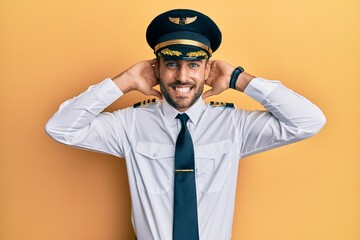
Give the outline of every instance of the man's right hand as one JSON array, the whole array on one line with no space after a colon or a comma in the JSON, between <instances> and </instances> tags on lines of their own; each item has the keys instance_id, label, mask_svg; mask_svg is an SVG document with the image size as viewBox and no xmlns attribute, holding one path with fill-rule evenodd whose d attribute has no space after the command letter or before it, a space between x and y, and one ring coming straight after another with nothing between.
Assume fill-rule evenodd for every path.
<instances>
[{"instance_id":1,"label":"man's right hand","mask_svg":"<svg viewBox=\"0 0 360 240\"><path fill-rule=\"evenodd\" d=\"M146 95L152 95L162 99L161 93L153 88L155 86L159 84L159 80L156 77L155 73L155 69L156 59L151 60L146 60L135 64L120 74L112 78L114 82L124 94L132 90L136 90Z\"/></svg>"}]
</instances>

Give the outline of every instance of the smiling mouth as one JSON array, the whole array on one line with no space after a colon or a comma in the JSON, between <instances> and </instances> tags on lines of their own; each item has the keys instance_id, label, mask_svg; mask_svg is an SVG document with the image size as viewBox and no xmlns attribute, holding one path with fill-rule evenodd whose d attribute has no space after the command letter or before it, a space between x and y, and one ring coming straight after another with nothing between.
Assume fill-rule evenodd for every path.
<instances>
[{"instance_id":1,"label":"smiling mouth","mask_svg":"<svg viewBox=\"0 0 360 240\"><path fill-rule=\"evenodd\" d=\"M189 87L175 87L174 90L179 93L186 93L190 92L191 88Z\"/></svg>"}]
</instances>

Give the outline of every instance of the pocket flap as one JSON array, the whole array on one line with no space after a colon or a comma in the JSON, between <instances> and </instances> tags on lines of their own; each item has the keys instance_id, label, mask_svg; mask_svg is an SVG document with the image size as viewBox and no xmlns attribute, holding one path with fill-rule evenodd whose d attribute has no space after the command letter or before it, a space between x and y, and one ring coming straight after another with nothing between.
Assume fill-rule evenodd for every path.
<instances>
[{"instance_id":1,"label":"pocket flap","mask_svg":"<svg viewBox=\"0 0 360 240\"><path fill-rule=\"evenodd\" d=\"M217 158L226 153L230 151L233 147L232 141L228 139L223 141L222 141L195 147L195 154L196 158L213 159Z\"/></svg>"},{"instance_id":2,"label":"pocket flap","mask_svg":"<svg viewBox=\"0 0 360 240\"><path fill-rule=\"evenodd\" d=\"M155 159L173 157L175 152L175 147L171 145L167 145L163 144L146 142L138 142L136 148L136 152L137 152L151 159Z\"/></svg>"}]
</instances>

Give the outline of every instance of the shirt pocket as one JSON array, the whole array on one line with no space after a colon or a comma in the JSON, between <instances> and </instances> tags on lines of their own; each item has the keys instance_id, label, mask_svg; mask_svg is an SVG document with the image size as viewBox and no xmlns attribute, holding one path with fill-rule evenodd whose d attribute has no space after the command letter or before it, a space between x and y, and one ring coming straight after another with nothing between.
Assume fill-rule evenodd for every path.
<instances>
[{"instance_id":1,"label":"shirt pocket","mask_svg":"<svg viewBox=\"0 0 360 240\"><path fill-rule=\"evenodd\" d=\"M230 172L232 164L231 157L233 145L231 140L226 140L222 141L204 145L195 147L195 151L197 176L197 182L199 190L205 193L213 193L221 191L226 180L230 176Z\"/></svg>"},{"instance_id":2,"label":"shirt pocket","mask_svg":"<svg viewBox=\"0 0 360 240\"><path fill-rule=\"evenodd\" d=\"M148 193L155 194L163 194L169 191L172 185L174 173L174 155L175 149L173 145L168 145L155 143L145 142L138 142L136 149L136 162L138 171L136 171L137 181L138 186L144 191Z\"/></svg>"}]
</instances>

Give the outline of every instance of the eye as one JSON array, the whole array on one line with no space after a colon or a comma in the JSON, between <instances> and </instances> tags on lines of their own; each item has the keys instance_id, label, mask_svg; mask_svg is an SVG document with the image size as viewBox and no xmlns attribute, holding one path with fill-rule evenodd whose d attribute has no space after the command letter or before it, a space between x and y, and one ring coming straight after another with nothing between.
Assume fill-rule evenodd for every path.
<instances>
[{"instance_id":1,"label":"eye","mask_svg":"<svg viewBox=\"0 0 360 240\"><path fill-rule=\"evenodd\" d=\"M173 68L177 67L179 65L175 62L167 62L166 65L166 67Z\"/></svg>"},{"instance_id":2,"label":"eye","mask_svg":"<svg viewBox=\"0 0 360 240\"><path fill-rule=\"evenodd\" d=\"M193 62L189 64L189 67L192 68L196 68L200 66L198 63L194 62Z\"/></svg>"}]
</instances>

